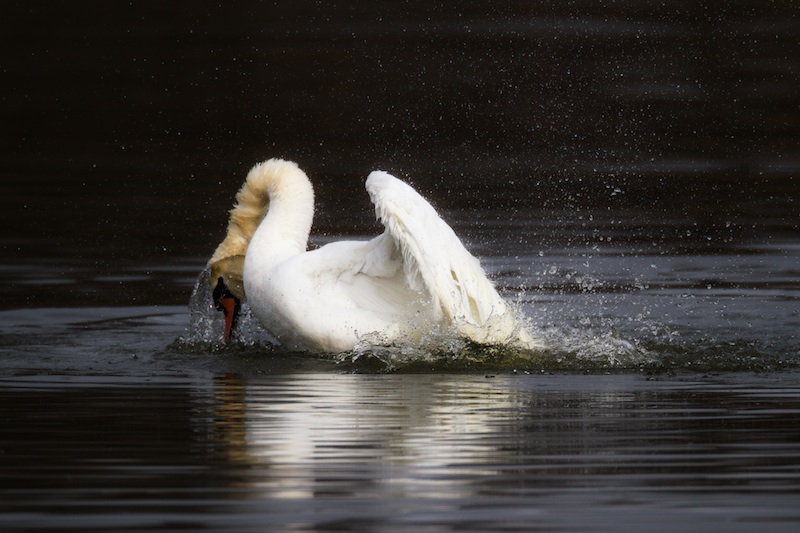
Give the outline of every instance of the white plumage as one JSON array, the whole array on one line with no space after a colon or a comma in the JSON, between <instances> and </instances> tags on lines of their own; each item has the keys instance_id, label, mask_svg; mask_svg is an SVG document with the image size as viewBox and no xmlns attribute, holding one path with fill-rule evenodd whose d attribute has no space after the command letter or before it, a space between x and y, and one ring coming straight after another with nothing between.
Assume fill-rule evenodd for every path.
<instances>
[{"instance_id":1,"label":"white plumage","mask_svg":"<svg viewBox=\"0 0 800 533\"><path fill-rule=\"evenodd\" d=\"M232 212L229 234L240 240L241 229L233 231L238 210L263 216L263 220L251 220L257 227L246 249L243 270L244 292L250 307L263 326L288 349L318 352L340 352L352 350L364 338L381 345L396 342L420 342L428 332L447 330L480 344L513 344L528 348L539 347L497 292L476 259L464 247L450 227L438 215L432 206L410 186L383 171L371 172L365 184L385 231L370 241L338 241L312 251L306 251L314 210L313 190L307 177L294 163L273 159L253 167L238 197L240 203ZM210 262L211 266L243 252L227 246L225 239ZM248 204L261 200L260 210Z\"/></svg>"}]
</instances>

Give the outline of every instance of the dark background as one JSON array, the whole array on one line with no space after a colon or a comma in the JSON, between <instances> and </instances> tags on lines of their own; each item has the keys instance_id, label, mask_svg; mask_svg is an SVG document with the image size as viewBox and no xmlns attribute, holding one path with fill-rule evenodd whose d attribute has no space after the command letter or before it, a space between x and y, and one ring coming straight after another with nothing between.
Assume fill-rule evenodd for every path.
<instances>
[{"instance_id":1,"label":"dark background","mask_svg":"<svg viewBox=\"0 0 800 533\"><path fill-rule=\"evenodd\" d=\"M602 212L636 213L644 220L678 218L712 226L735 221L739 238L796 239L798 234L797 176L800 172L800 25L795 2L594 2L299 2L156 2L7 2L1 18L0 177L3 185L0 223L6 270L17 272L29 264L52 264L55 271L89 265L92 272L114 273L123 265L204 261L223 236L233 197L250 166L265 158L279 156L296 160L310 174L318 195L317 234L356 233L375 229L363 181L369 171L380 167L410 180L442 210L496 211L499 217Z\"/></svg>"}]
</instances>

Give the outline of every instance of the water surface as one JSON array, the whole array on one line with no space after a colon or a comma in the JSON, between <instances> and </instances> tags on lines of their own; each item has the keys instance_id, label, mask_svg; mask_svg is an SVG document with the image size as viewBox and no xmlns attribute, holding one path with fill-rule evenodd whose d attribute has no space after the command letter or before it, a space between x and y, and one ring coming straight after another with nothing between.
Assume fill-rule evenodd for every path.
<instances>
[{"instance_id":1,"label":"water surface","mask_svg":"<svg viewBox=\"0 0 800 533\"><path fill-rule=\"evenodd\" d=\"M7 426L3 434L3 511L0 522L4 529L113 530L205 529L239 531L366 531L475 530L674 531L678 530L789 531L797 527L800 394L796 374L771 376L729 375L722 378L645 380L635 376L340 375L327 372L246 377L216 374L190 378L28 377L4 379L0 391ZM31 403L48 406L35 417L30 416Z\"/></svg>"}]
</instances>

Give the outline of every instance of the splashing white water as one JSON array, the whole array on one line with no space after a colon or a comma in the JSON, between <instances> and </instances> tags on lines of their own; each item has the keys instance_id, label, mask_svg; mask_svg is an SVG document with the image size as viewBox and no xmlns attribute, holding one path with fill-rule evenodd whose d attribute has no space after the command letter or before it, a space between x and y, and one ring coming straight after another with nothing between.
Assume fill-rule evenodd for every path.
<instances>
[{"instance_id":1,"label":"splashing white water","mask_svg":"<svg viewBox=\"0 0 800 533\"><path fill-rule=\"evenodd\" d=\"M608 368L631 368L652 363L653 357L647 350L609 330L601 333L589 328L584 329L549 326L534 328L514 303L521 324L535 337L544 341L545 349L531 349L513 343L503 346L489 346L477 345L458 335L454 328L430 330L419 325L420 337L413 341L387 343L377 334L364 335L352 352L337 355L334 360L344 363L361 363L368 360L377 361L387 369L397 369L419 364L468 369L477 365L502 368L516 366L535 365L577 368L582 366ZM223 345L222 336L224 325L222 314L215 309L209 277L210 269L206 268L199 275L189 303L190 319L186 334L180 341L187 345L205 345L217 350ZM234 335L234 344L255 347L277 347L280 343L263 328L245 302L242 307Z\"/></svg>"},{"instance_id":2,"label":"splashing white water","mask_svg":"<svg viewBox=\"0 0 800 533\"><path fill-rule=\"evenodd\" d=\"M189 302L190 320L186 336L180 340L187 344L206 344L218 346L223 343L224 321L223 314L214 308L213 291L210 284L210 269L208 265L199 275L196 282ZM241 307L234 336L237 343L251 346L262 345L274 345L279 343L259 324L246 302Z\"/></svg>"}]
</instances>

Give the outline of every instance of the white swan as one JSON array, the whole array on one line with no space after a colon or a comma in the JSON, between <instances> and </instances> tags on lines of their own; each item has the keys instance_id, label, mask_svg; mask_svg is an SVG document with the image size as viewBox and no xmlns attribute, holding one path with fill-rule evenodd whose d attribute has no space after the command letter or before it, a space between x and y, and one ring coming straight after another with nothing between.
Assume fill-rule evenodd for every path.
<instances>
[{"instance_id":1,"label":"white swan","mask_svg":"<svg viewBox=\"0 0 800 533\"><path fill-rule=\"evenodd\" d=\"M527 332L487 278L478 261L464 247L449 226L437 214L431 205L408 185L381 170L370 173L365 185L386 231L370 241L338 241L309 252L306 247L314 212L314 193L306 174L294 163L273 158L253 167L237 195L237 204L231 212L227 235L209 261L215 303L226 314L226 343L235 324L240 302L245 298L262 325L288 349L316 352L343 352L352 350L361 340L383 345L397 341L419 342L426 332L451 330L479 344L512 344L533 348L541 346Z\"/></svg>"}]
</instances>

